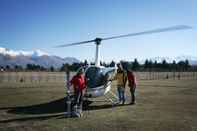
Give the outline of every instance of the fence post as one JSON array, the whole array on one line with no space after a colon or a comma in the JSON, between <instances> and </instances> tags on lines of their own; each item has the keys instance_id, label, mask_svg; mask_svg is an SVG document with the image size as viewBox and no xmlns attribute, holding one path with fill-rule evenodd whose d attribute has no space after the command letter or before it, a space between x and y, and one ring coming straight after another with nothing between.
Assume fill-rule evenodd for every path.
<instances>
[{"instance_id":1,"label":"fence post","mask_svg":"<svg viewBox=\"0 0 197 131\"><path fill-rule=\"evenodd\" d=\"M3 79L3 73L1 71L0 76L0 83L2 83Z\"/></svg>"},{"instance_id":2,"label":"fence post","mask_svg":"<svg viewBox=\"0 0 197 131\"><path fill-rule=\"evenodd\" d=\"M173 71L173 80L175 80L175 71Z\"/></svg>"}]
</instances>

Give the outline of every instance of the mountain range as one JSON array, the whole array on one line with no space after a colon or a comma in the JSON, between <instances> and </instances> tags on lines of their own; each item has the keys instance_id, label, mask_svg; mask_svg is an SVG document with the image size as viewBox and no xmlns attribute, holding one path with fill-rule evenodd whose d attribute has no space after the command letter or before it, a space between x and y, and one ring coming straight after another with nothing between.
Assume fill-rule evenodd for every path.
<instances>
[{"instance_id":1,"label":"mountain range","mask_svg":"<svg viewBox=\"0 0 197 131\"><path fill-rule=\"evenodd\" d=\"M16 65L19 65L23 67L26 67L27 64L33 64L42 66L46 68L48 68L52 66L55 68L59 68L63 65L62 64L68 63L69 64L75 63L79 63L80 61L73 57L69 57L63 58L57 56L51 55L47 53L40 50L30 51L21 51L23 50L17 51L8 49L0 47L0 66L4 66L8 65L12 67Z\"/></svg>"},{"instance_id":2,"label":"mountain range","mask_svg":"<svg viewBox=\"0 0 197 131\"><path fill-rule=\"evenodd\" d=\"M177 61L176 62L188 60L190 65L197 65L197 57L188 55L179 55L181 56L171 57L153 57L147 60L151 60L152 62L157 61L159 63L160 63L164 60L166 60L166 62L171 63L173 63L173 61ZM143 63L144 63L145 60L140 61Z\"/></svg>"},{"instance_id":3,"label":"mountain range","mask_svg":"<svg viewBox=\"0 0 197 131\"><path fill-rule=\"evenodd\" d=\"M19 50L19 51L8 49L1 47L0 48L0 66L4 66L8 65L12 67L16 65L19 65L23 67L26 67L27 64L33 64L42 66L46 68L50 68L52 66L55 68L59 68L63 65L62 64L68 63L69 64L77 63L81 62L77 59L73 57L70 57L62 58L58 56L51 55L48 53L44 52L40 50L31 51L27 51ZM191 65L197 65L197 57L186 55L181 55L173 58L171 57L154 57L147 60L150 60L160 62L161 62L164 60L165 60L170 63L172 63L174 59L177 63L178 62L182 60L184 61L187 59ZM139 60L140 64L144 63L145 60Z\"/></svg>"}]
</instances>

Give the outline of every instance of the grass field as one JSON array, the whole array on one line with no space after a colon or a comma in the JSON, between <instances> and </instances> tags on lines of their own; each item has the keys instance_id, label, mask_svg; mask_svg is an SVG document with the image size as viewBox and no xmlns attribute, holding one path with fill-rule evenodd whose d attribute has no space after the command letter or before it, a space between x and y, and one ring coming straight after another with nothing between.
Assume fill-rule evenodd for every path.
<instances>
[{"instance_id":1,"label":"grass field","mask_svg":"<svg viewBox=\"0 0 197 131\"><path fill-rule=\"evenodd\" d=\"M139 80L136 92L137 105L128 105L112 107L110 103L101 98L95 99L97 102L92 103L89 108L84 111L84 116L81 118L65 118L64 114L65 103L64 99L65 95L64 81L43 82L39 83L27 81L24 83L20 83L16 81L5 81L0 84L0 131L49 131L109 131L107 130L120 131L122 130L127 131L189 131L197 131L197 80L187 79L176 80L170 79L163 79L159 80ZM116 83L114 81L113 86L113 91L116 92L115 87ZM128 88L126 94L129 102Z\"/></svg>"}]
</instances>

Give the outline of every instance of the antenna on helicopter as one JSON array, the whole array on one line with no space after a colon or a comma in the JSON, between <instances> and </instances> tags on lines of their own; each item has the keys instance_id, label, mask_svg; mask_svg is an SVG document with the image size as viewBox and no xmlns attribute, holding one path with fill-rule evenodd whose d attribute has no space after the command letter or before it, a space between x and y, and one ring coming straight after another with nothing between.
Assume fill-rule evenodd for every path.
<instances>
[{"instance_id":1,"label":"antenna on helicopter","mask_svg":"<svg viewBox=\"0 0 197 131\"><path fill-rule=\"evenodd\" d=\"M180 30L192 29L192 27L185 25L175 25L177 26L173 26L165 28L160 28L146 31L134 33L127 34L125 35L121 35L109 37L103 38L96 38L92 40L84 41L75 43L67 44L60 45L56 46L57 48L66 47L78 45L81 45L94 42L96 46L95 62L96 67L97 66L100 66L100 58L99 56L100 52L100 48L99 48L101 44L101 41L106 40L115 39L125 37L129 37L141 35L151 34L158 33L173 31Z\"/></svg>"}]
</instances>

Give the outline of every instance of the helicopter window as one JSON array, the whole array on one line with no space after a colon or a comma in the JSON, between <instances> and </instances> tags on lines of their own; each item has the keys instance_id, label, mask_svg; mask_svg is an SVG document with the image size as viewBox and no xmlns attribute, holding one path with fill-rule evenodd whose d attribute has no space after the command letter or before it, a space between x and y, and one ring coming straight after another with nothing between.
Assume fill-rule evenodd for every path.
<instances>
[{"instance_id":1,"label":"helicopter window","mask_svg":"<svg viewBox=\"0 0 197 131\"><path fill-rule=\"evenodd\" d=\"M87 82L87 86L90 88L95 88L99 86L101 86L105 84L105 78L102 72L103 70L102 68L96 67L92 67L88 68L85 75L86 75Z\"/></svg>"}]
</instances>

